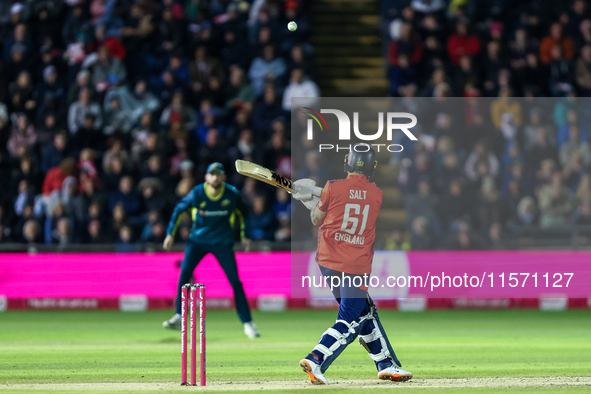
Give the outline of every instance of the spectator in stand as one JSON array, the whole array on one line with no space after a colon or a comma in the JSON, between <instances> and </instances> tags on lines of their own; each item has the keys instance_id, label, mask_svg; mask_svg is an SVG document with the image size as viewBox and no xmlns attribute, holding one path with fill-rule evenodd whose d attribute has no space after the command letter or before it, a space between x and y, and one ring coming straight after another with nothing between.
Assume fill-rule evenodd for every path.
<instances>
[{"instance_id":1,"label":"spectator in stand","mask_svg":"<svg viewBox=\"0 0 591 394\"><path fill-rule=\"evenodd\" d=\"M159 51L169 53L181 47L183 39L182 25L173 19L173 7L165 7L162 13L162 19L157 27L157 36L159 40Z\"/></svg>"},{"instance_id":2,"label":"spectator in stand","mask_svg":"<svg viewBox=\"0 0 591 394\"><path fill-rule=\"evenodd\" d=\"M189 65L189 72L191 87L194 93L199 93L203 91L208 80L213 76L217 77L219 81L224 81L224 70L219 60L208 55L206 46L198 46L195 51L194 60Z\"/></svg>"},{"instance_id":3,"label":"spectator in stand","mask_svg":"<svg viewBox=\"0 0 591 394\"><path fill-rule=\"evenodd\" d=\"M560 162L562 166L567 166L572 156L577 153L581 156L583 166L587 168L591 165L591 148L588 142L582 142L580 136L580 128L576 125L569 126L569 140L562 145L559 152L560 158Z\"/></svg>"},{"instance_id":4,"label":"spectator in stand","mask_svg":"<svg viewBox=\"0 0 591 394\"><path fill-rule=\"evenodd\" d=\"M83 89L88 89L90 94L90 100L94 99L97 95L92 84L90 80L90 72L87 70L82 70L77 74L76 79L76 83L71 84L67 96L67 105L69 106L80 98L80 91Z\"/></svg>"},{"instance_id":5,"label":"spectator in stand","mask_svg":"<svg viewBox=\"0 0 591 394\"><path fill-rule=\"evenodd\" d=\"M42 235L41 228L38 222L34 219L30 219L25 222L22 228L22 242L29 243L40 243L42 240Z\"/></svg>"},{"instance_id":6,"label":"spectator in stand","mask_svg":"<svg viewBox=\"0 0 591 394\"><path fill-rule=\"evenodd\" d=\"M270 82L276 84L279 82L287 70L284 59L275 57L275 49L272 45L268 45L263 48L261 56L254 59L248 73L254 93L258 96L262 95L266 83Z\"/></svg>"},{"instance_id":7,"label":"spectator in stand","mask_svg":"<svg viewBox=\"0 0 591 394\"><path fill-rule=\"evenodd\" d=\"M86 115L91 114L94 118L94 129L100 129L102 125L102 113L101 106L97 103L91 101L90 91L83 87L80 91L78 100L70 105L68 113L68 126L70 134L76 134L81 128L85 126Z\"/></svg>"},{"instance_id":8,"label":"spectator in stand","mask_svg":"<svg viewBox=\"0 0 591 394\"><path fill-rule=\"evenodd\" d=\"M30 205L33 201L33 191L26 179L21 179L18 184L18 188L17 195L14 201L14 213L20 217L23 213L25 206Z\"/></svg>"},{"instance_id":9,"label":"spectator in stand","mask_svg":"<svg viewBox=\"0 0 591 394\"><path fill-rule=\"evenodd\" d=\"M18 112L22 112L30 116L36 116L36 108L37 104L33 96L34 90L31 75L28 71L22 70L17 74L18 76L15 81L11 82L9 85L9 93L11 97L11 101L9 104L9 108L12 113Z\"/></svg>"},{"instance_id":10,"label":"spectator in stand","mask_svg":"<svg viewBox=\"0 0 591 394\"><path fill-rule=\"evenodd\" d=\"M591 44L591 20L587 19L583 19L579 25L578 30L574 36L577 42L576 48L581 48L587 45Z\"/></svg>"},{"instance_id":11,"label":"spectator in stand","mask_svg":"<svg viewBox=\"0 0 591 394\"><path fill-rule=\"evenodd\" d=\"M37 105L37 113L36 118L39 119L48 112L57 113L61 119L61 115L66 113L66 93L64 88L58 78L57 68L53 65L47 65L43 71L43 81L38 86L33 96Z\"/></svg>"},{"instance_id":12,"label":"spectator in stand","mask_svg":"<svg viewBox=\"0 0 591 394\"><path fill-rule=\"evenodd\" d=\"M42 177L38 170L36 164L32 160L31 156L25 156L20 159L20 169L12 171L12 177L13 179L12 186L10 189L12 193L15 193L17 189L17 185L19 184L21 180L26 180L28 184L31 193L35 195L40 192L41 188ZM10 185L10 182L6 182L5 185ZM5 198L9 198L7 193Z\"/></svg>"},{"instance_id":13,"label":"spectator in stand","mask_svg":"<svg viewBox=\"0 0 591 394\"><path fill-rule=\"evenodd\" d=\"M417 76L415 70L410 66L408 56L405 54L400 54L396 65L390 68L390 79L391 83L390 88L390 95L394 97L414 97L416 93L418 82Z\"/></svg>"},{"instance_id":14,"label":"spectator in stand","mask_svg":"<svg viewBox=\"0 0 591 394\"><path fill-rule=\"evenodd\" d=\"M471 56L465 55L460 58L460 64L454 67L451 76L451 85L455 95L460 96L468 96L467 87L470 86L475 88L480 85L478 73L476 71Z\"/></svg>"},{"instance_id":15,"label":"spectator in stand","mask_svg":"<svg viewBox=\"0 0 591 394\"><path fill-rule=\"evenodd\" d=\"M393 40L390 42L388 54L388 59L390 66L397 66L399 63L399 55L406 55L409 65L415 67L422 60L423 54L423 45L415 33L411 24L407 22L401 24L399 36L397 40Z\"/></svg>"},{"instance_id":16,"label":"spectator in stand","mask_svg":"<svg viewBox=\"0 0 591 394\"><path fill-rule=\"evenodd\" d=\"M552 53L555 46L558 46L562 55L566 59L573 59L574 55L574 44L571 38L564 36L562 25L558 22L554 22L550 28L550 35L543 39L540 44L540 59L542 63L549 64L554 57Z\"/></svg>"},{"instance_id":17,"label":"spectator in stand","mask_svg":"<svg viewBox=\"0 0 591 394\"><path fill-rule=\"evenodd\" d=\"M466 55L473 57L479 54L481 47L479 38L474 34L470 33L468 24L468 20L464 18L460 18L456 23L456 33L450 36L447 45L450 62L454 65L459 65L461 57Z\"/></svg>"},{"instance_id":18,"label":"spectator in stand","mask_svg":"<svg viewBox=\"0 0 591 394\"><path fill-rule=\"evenodd\" d=\"M102 225L100 221L95 219L89 222L87 228L87 232L88 234L86 239L86 243L93 244L104 244L109 242L108 238L103 234Z\"/></svg>"},{"instance_id":19,"label":"spectator in stand","mask_svg":"<svg viewBox=\"0 0 591 394\"><path fill-rule=\"evenodd\" d=\"M8 61L10 58L10 52L14 45L19 45L22 47L23 53L25 56L31 52L32 43L27 39L27 26L23 23L19 23L14 26L13 34L12 37L6 40L4 47L4 61Z\"/></svg>"},{"instance_id":20,"label":"spectator in stand","mask_svg":"<svg viewBox=\"0 0 591 394\"><path fill-rule=\"evenodd\" d=\"M22 44L17 42L10 47L10 58L6 62L6 71L8 75L9 80L14 81L21 72L29 72L32 66L30 59L26 57L26 47Z\"/></svg>"},{"instance_id":21,"label":"spectator in stand","mask_svg":"<svg viewBox=\"0 0 591 394\"><path fill-rule=\"evenodd\" d=\"M429 225L428 219L422 216L421 216L414 219L411 226L411 240L412 250L434 250L436 247L436 243L435 239L432 234Z\"/></svg>"},{"instance_id":22,"label":"spectator in stand","mask_svg":"<svg viewBox=\"0 0 591 394\"><path fill-rule=\"evenodd\" d=\"M16 123L11 132L6 148L12 157L21 157L34 149L37 141L37 135L32 124L29 124L28 116L23 113L19 113L16 118Z\"/></svg>"},{"instance_id":23,"label":"spectator in stand","mask_svg":"<svg viewBox=\"0 0 591 394\"><path fill-rule=\"evenodd\" d=\"M529 151L526 157L526 164L529 168L529 170L534 171L541 167L540 166L541 162L547 159L558 160L558 154L556 146L551 144L548 140L546 129L544 126L539 126L536 130L536 137L537 139Z\"/></svg>"},{"instance_id":24,"label":"spectator in stand","mask_svg":"<svg viewBox=\"0 0 591 394\"><path fill-rule=\"evenodd\" d=\"M585 45L581 50L581 57L577 60L576 67L576 82L578 86L580 94L586 97L591 97L591 45Z\"/></svg>"},{"instance_id":25,"label":"spectator in stand","mask_svg":"<svg viewBox=\"0 0 591 394\"><path fill-rule=\"evenodd\" d=\"M119 58L113 58L109 52L109 48L105 46L98 49L98 56L97 63L92 67L94 67L92 75L92 82L95 88L99 92L104 92L108 87L110 85L114 83L122 83L126 80L127 72L123 64Z\"/></svg>"},{"instance_id":26,"label":"spectator in stand","mask_svg":"<svg viewBox=\"0 0 591 394\"><path fill-rule=\"evenodd\" d=\"M163 126L170 126L171 123L178 120L182 122L186 130L193 130L197 125L197 121L194 109L184 104L184 99L182 91L176 91L172 97L172 102L166 107L165 107L160 118L160 124Z\"/></svg>"},{"instance_id":27,"label":"spectator in stand","mask_svg":"<svg viewBox=\"0 0 591 394\"><path fill-rule=\"evenodd\" d=\"M498 176L500 164L494 153L489 150L484 142L479 142L474 147L472 151L468 156L465 163L465 169L467 178L471 181L475 181L484 175L488 175L494 177Z\"/></svg>"},{"instance_id":28,"label":"spectator in stand","mask_svg":"<svg viewBox=\"0 0 591 394\"><path fill-rule=\"evenodd\" d=\"M506 220L506 207L501 197L494 180L492 177L483 177L482 184L480 191L479 200L477 205L478 207L476 214L475 221L478 225L477 229L484 235L487 233L491 225L495 223L500 223L504 224Z\"/></svg>"},{"instance_id":29,"label":"spectator in stand","mask_svg":"<svg viewBox=\"0 0 591 394\"><path fill-rule=\"evenodd\" d=\"M307 100L300 99L298 102L300 106L314 106L318 100L317 100L320 95L319 89L315 82L307 78L301 69L294 69L291 74L290 82L283 94L283 102L282 109L287 112L291 111L291 100L293 97L302 98L306 98Z\"/></svg>"},{"instance_id":30,"label":"spectator in stand","mask_svg":"<svg viewBox=\"0 0 591 394\"><path fill-rule=\"evenodd\" d=\"M271 134L271 125L272 121L283 114L280 102L277 98L276 89L270 84L265 86L264 93L262 99L259 98L255 106L252 116L253 125L258 138L263 140Z\"/></svg>"},{"instance_id":31,"label":"spectator in stand","mask_svg":"<svg viewBox=\"0 0 591 394\"><path fill-rule=\"evenodd\" d=\"M138 188L141 195L141 210L144 212L164 212L168 209L168 205L170 201L163 192L163 184L158 178L145 178L140 181Z\"/></svg>"},{"instance_id":32,"label":"spectator in stand","mask_svg":"<svg viewBox=\"0 0 591 394\"><path fill-rule=\"evenodd\" d=\"M104 107L104 126L103 133L109 136L114 134L117 132L120 134L128 135L132 126L131 113L121 108L121 104L119 96L115 95L110 98L108 105Z\"/></svg>"},{"instance_id":33,"label":"spectator in stand","mask_svg":"<svg viewBox=\"0 0 591 394\"><path fill-rule=\"evenodd\" d=\"M227 100L225 104L226 109L240 109L247 103L252 105L255 99L255 96L251 86L247 81L243 70L237 66L232 66L230 69L229 83L226 88L225 96Z\"/></svg>"},{"instance_id":34,"label":"spectator in stand","mask_svg":"<svg viewBox=\"0 0 591 394\"><path fill-rule=\"evenodd\" d=\"M273 133L270 141L265 144L260 161L261 161L262 165L283 174L285 176L289 176L290 166L291 166L290 153L290 144L286 141L284 132L277 131Z\"/></svg>"},{"instance_id":35,"label":"spectator in stand","mask_svg":"<svg viewBox=\"0 0 591 394\"><path fill-rule=\"evenodd\" d=\"M547 125L542 125L542 108L538 107L533 107L529 112L529 116L526 124L523 131L524 139L523 143L526 152L529 152L537 142L538 138L537 132L540 127L546 135L546 143L553 143L556 141L556 137L554 136L553 129Z\"/></svg>"},{"instance_id":36,"label":"spectator in stand","mask_svg":"<svg viewBox=\"0 0 591 394\"><path fill-rule=\"evenodd\" d=\"M66 146L67 142L65 133L60 133L55 135L53 142L53 145L48 146L43 149L42 154L41 170L46 174L51 168L56 167L66 158L67 153Z\"/></svg>"},{"instance_id":37,"label":"spectator in stand","mask_svg":"<svg viewBox=\"0 0 591 394\"><path fill-rule=\"evenodd\" d=\"M409 225L418 217L424 217L429 221L431 228L435 234L441 234L441 223L437 212L440 201L438 197L431 193L431 186L428 177L424 177L419 180L417 187L418 193L409 195L405 204L408 214L407 218Z\"/></svg>"},{"instance_id":38,"label":"spectator in stand","mask_svg":"<svg viewBox=\"0 0 591 394\"><path fill-rule=\"evenodd\" d=\"M581 226L591 226L591 202L587 200L581 203L573 215L573 224ZM588 234L588 230L584 232Z\"/></svg>"},{"instance_id":39,"label":"spectator in stand","mask_svg":"<svg viewBox=\"0 0 591 394\"><path fill-rule=\"evenodd\" d=\"M303 45L299 44L298 45L294 45L290 52L290 57L288 60L288 72L290 76L293 70L297 68L301 69L305 75L309 76L310 78L314 79L315 74L312 60L308 57Z\"/></svg>"},{"instance_id":40,"label":"spectator in stand","mask_svg":"<svg viewBox=\"0 0 591 394\"><path fill-rule=\"evenodd\" d=\"M199 150L199 162L197 170L198 174L205 174L206 167L212 162L216 161L220 162L226 166L228 162L226 145L221 138L218 130L212 127L207 133L205 143Z\"/></svg>"},{"instance_id":41,"label":"spectator in stand","mask_svg":"<svg viewBox=\"0 0 591 394\"><path fill-rule=\"evenodd\" d=\"M249 47L243 37L237 35L235 31L229 30L224 33L224 39L225 43L224 47L221 51L221 57L223 66L227 70L230 66L235 65L239 66L241 68L246 69L249 63L252 58L250 54Z\"/></svg>"},{"instance_id":42,"label":"spectator in stand","mask_svg":"<svg viewBox=\"0 0 591 394\"><path fill-rule=\"evenodd\" d=\"M570 190L562 184L562 175L557 170L552 176L551 183L541 188L539 195L540 209L541 213L540 220L540 226L543 228L553 228L563 226L566 224L566 217L570 214L572 206L570 199Z\"/></svg>"},{"instance_id":43,"label":"spectator in stand","mask_svg":"<svg viewBox=\"0 0 591 394\"><path fill-rule=\"evenodd\" d=\"M119 184L119 189L116 191L111 193L109 199L109 210L112 212L117 205L121 205L126 213L128 213L132 215L138 212L140 205L139 201L133 192L133 179L129 176L123 176Z\"/></svg>"},{"instance_id":44,"label":"spectator in stand","mask_svg":"<svg viewBox=\"0 0 591 394\"><path fill-rule=\"evenodd\" d=\"M568 58L563 57L562 50L559 45L554 45L551 50L551 61L549 62L550 86L550 92L556 97L561 97L566 94L571 92L574 90L575 76L575 66L572 61Z\"/></svg>"},{"instance_id":45,"label":"spectator in stand","mask_svg":"<svg viewBox=\"0 0 591 394\"><path fill-rule=\"evenodd\" d=\"M264 197L259 196L254 199L252 207L253 213L248 217L249 238L253 240L265 240L269 241L273 239L275 228L276 230L276 222L272 212L266 211L266 201Z\"/></svg>"},{"instance_id":46,"label":"spectator in stand","mask_svg":"<svg viewBox=\"0 0 591 394\"><path fill-rule=\"evenodd\" d=\"M60 130L57 123L56 115L52 112L48 112L42 118L41 124L37 129L37 142L40 149L44 148L52 143L55 136Z\"/></svg>"},{"instance_id":47,"label":"spectator in stand","mask_svg":"<svg viewBox=\"0 0 591 394\"><path fill-rule=\"evenodd\" d=\"M580 177L579 183L578 183L575 194L574 203L580 204L586 201L591 202L591 176L587 173Z\"/></svg>"},{"instance_id":48,"label":"spectator in stand","mask_svg":"<svg viewBox=\"0 0 591 394\"><path fill-rule=\"evenodd\" d=\"M470 216L470 197L469 192L465 189L461 179L457 178L450 181L447 194L442 201L441 206L446 208L442 210L440 210L443 224L443 230L446 231L455 226L458 220L466 216Z\"/></svg>"}]
</instances>

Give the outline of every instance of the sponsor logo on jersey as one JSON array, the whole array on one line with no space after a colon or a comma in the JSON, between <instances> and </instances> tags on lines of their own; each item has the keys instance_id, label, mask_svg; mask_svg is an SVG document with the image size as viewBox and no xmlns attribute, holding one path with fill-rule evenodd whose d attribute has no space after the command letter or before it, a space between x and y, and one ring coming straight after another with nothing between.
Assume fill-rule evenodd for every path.
<instances>
[{"instance_id":1,"label":"sponsor logo on jersey","mask_svg":"<svg viewBox=\"0 0 591 394\"><path fill-rule=\"evenodd\" d=\"M199 210L199 212L200 216L207 217L214 217L225 216L229 214L230 213L226 210L214 211L209 211Z\"/></svg>"}]
</instances>

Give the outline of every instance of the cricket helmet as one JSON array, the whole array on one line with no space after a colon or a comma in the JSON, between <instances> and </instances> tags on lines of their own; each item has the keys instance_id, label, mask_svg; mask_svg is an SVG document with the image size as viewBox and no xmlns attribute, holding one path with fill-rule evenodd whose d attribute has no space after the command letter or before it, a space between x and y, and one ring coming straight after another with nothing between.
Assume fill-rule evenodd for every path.
<instances>
[{"instance_id":1,"label":"cricket helmet","mask_svg":"<svg viewBox=\"0 0 591 394\"><path fill-rule=\"evenodd\" d=\"M375 159L375 150L369 144L363 143L358 143L351 146L349 153L345 155L344 168L345 173L356 171L360 171L370 179L373 175L378 162Z\"/></svg>"}]
</instances>

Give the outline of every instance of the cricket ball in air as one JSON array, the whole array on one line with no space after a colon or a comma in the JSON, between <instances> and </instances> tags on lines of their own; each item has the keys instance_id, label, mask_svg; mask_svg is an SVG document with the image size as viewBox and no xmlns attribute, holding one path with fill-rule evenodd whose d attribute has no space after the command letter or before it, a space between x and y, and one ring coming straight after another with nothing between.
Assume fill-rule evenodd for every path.
<instances>
[{"instance_id":1,"label":"cricket ball in air","mask_svg":"<svg viewBox=\"0 0 591 394\"><path fill-rule=\"evenodd\" d=\"M297 25L296 22L292 21L290 22L289 22L287 26L289 31L293 31L292 32L296 30L297 29Z\"/></svg>"}]
</instances>

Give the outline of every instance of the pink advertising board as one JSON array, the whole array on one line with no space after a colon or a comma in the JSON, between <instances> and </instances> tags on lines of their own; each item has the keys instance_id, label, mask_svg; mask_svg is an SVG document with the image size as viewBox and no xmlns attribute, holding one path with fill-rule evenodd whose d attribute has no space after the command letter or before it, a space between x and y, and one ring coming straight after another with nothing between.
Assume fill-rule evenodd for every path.
<instances>
[{"instance_id":1,"label":"pink advertising board","mask_svg":"<svg viewBox=\"0 0 591 394\"><path fill-rule=\"evenodd\" d=\"M591 252L555 251L485 251L463 252L436 251L428 252L376 251L372 265L372 277L362 283L369 287L370 294L377 299L394 299L420 295L430 298L536 298L549 295L558 295L568 297L591 297ZM326 298L330 297L330 283L325 286L312 253L294 252L292 256L292 297L303 297Z\"/></svg>"},{"instance_id":2,"label":"pink advertising board","mask_svg":"<svg viewBox=\"0 0 591 394\"><path fill-rule=\"evenodd\" d=\"M589 299L591 295L591 252L554 252L539 251L417 252L376 251L373 263L373 281L369 285L373 299L388 301L420 296L430 299L515 299L538 298L551 296ZM175 294L183 253L74 253L52 254L2 253L0 257L0 311L4 300L20 300L21 304L13 302L13 308L28 308L113 307L122 296L141 295L150 300L150 307L171 307ZM263 297L278 296L289 300L288 307L303 307L316 305L304 299L330 300L332 296L328 287L301 286L304 277L321 279L313 253L307 252L236 253L239 269L247 297L255 303ZM206 285L208 298L231 300L232 290L215 258L209 254L198 266L194 279ZM96 300L114 300L107 305Z\"/></svg>"},{"instance_id":3,"label":"pink advertising board","mask_svg":"<svg viewBox=\"0 0 591 394\"><path fill-rule=\"evenodd\" d=\"M175 295L183 253L43 253L37 254L15 253L0 254L0 295L9 298L50 297L91 297L102 298L117 297L123 294L141 294L155 298L170 298ZM277 252L269 253L253 252L237 254L239 272L248 298L255 298L264 294L278 294L289 296L290 252ZM195 280L206 285L208 298L223 298L232 297L232 290L220 266L212 255L208 255L201 261L194 275Z\"/></svg>"}]
</instances>

